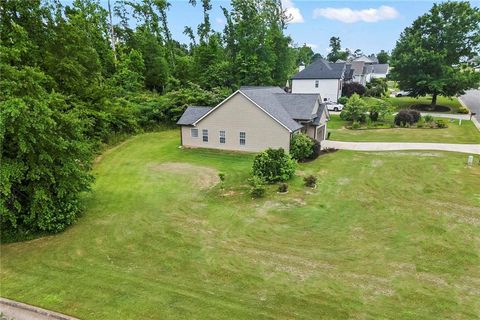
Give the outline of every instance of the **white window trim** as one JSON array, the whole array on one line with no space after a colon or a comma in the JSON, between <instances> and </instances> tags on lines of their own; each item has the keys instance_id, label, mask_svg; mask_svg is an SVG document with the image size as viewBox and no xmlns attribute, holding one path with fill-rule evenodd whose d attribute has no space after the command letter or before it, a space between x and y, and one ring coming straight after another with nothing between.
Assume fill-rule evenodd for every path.
<instances>
[{"instance_id":1,"label":"white window trim","mask_svg":"<svg viewBox=\"0 0 480 320\"><path fill-rule=\"evenodd\" d=\"M209 142L209 134L208 129L202 129L202 142L207 143ZM205 135L207 138L207 141L204 140L204 139ZM206 136L204 133L204 131L206 131Z\"/></svg>"},{"instance_id":2,"label":"white window trim","mask_svg":"<svg viewBox=\"0 0 480 320\"><path fill-rule=\"evenodd\" d=\"M226 144L226 131L224 130L219 130L219 143L222 144ZM221 142L222 137L221 133L223 132L224 136L223 135L224 141L225 142Z\"/></svg>"},{"instance_id":3,"label":"white window trim","mask_svg":"<svg viewBox=\"0 0 480 320\"><path fill-rule=\"evenodd\" d=\"M190 136L193 138L198 138L199 136L198 128L191 128L190 131ZM195 137L192 133L195 129L197 133L197 134Z\"/></svg>"},{"instance_id":4,"label":"white window trim","mask_svg":"<svg viewBox=\"0 0 480 320\"><path fill-rule=\"evenodd\" d=\"M239 145L242 146L246 146L246 131L239 131ZM241 137L241 133L244 133L244 144L241 143L242 138Z\"/></svg>"}]
</instances>

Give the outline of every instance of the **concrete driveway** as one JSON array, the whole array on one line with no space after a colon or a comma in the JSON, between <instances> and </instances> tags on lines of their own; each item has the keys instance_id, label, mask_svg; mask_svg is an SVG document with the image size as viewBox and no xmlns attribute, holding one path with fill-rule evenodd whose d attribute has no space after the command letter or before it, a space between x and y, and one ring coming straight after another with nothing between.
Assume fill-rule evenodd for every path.
<instances>
[{"instance_id":1,"label":"concrete driveway","mask_svg":"<svg viewBox=\"0 0 480 320\"><path fill-rule=\"evenodd\" d=\"M458 152L470 154L480 154L480 144L457 144L435 143L416 143L394 142L348 142L328 140L321 141L322 149L327 148L361 151L388 151L411 150L430 150L445 151Z\"/></svg>"},{"instance_id":2,"label":"concrete driveway","mask_svg":"<svg viewBox=\"0 0 480 320\"><path fill-rule=\"evenodd\" d=\"M476 116L475 116L478 121L480 121L480 89L471 89L473 90L469 90L463 95L460 98L465 105L469 108L471 112L476 113Z\"/></svg>"}]
</instances>

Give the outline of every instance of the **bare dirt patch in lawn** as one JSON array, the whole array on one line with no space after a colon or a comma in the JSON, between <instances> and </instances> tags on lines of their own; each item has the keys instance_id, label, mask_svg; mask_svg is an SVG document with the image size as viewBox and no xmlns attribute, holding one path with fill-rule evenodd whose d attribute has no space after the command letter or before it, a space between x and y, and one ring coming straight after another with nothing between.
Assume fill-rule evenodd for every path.
<instances>
[{"instance_id":1,"label":"bare dirt patch in lawn","mask_svg":"<svg viewBox=\"0 0 480 320\"><path fill-rule=\"evenodd\" d=\"M184 176L189 178L192 184L201 188L206 189L214 186L220 182L217 170L208 167L195 165L187 163L177 162L166 162L158 164L152 163L148 165L149 169L156 171L171 173Z\"/></svg>"}]
</instances>

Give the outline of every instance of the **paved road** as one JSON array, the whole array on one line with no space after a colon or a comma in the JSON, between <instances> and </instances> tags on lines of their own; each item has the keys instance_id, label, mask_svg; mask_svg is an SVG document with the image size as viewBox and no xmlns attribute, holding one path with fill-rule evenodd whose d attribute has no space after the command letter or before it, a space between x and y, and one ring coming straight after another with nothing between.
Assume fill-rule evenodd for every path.
<instances>
[{"instance_id":1,"label":"paved road","mask_svg":"<svg viewBox=\"0 0 480 320\"><path fill-rule=\"evenodd\" d=\"M348 142L328 140L324 140L322 143L322 148L330 148L361 151L387 151L410 150L431 150L446 151L459 152L471 154L480 154L480 144L455 144L433 143L404 143L382 142Z\"/></svg>"},{"instance_id":2,"label":"paved road","mask_svg":"<svg viewBox=\"0 0 480 320\"><path fill-rule=\"evenodd\" d=\"M475 116L478 121L480 121L480 89L471 89L473 90L469 90L462 96L460 98L463 102L470 110L472 112L476 113L476 116Z\"/></svg>"},{"instance_id":3,"label":"paved road","mask_svg":"<svg viewBox=\"0 0 480 320\"><path fill-rule=\"evenodd\" d=\"M0 311L6 319L11 320L80 320L75 318L55 312L47 310L15 301L8 299L0 298Z\"/></svg>"}]
</instances>

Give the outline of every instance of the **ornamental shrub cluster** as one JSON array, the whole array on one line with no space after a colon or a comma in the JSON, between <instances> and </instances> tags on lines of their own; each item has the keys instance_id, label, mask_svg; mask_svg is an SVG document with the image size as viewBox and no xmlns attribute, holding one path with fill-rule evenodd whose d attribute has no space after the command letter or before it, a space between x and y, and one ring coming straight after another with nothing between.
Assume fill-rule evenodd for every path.
<instances>
[{"instance_id":1,"label":"ornamental shrub cluster","mask_svg":"<svg viewBox=\"0 0 480 320\"><path fill-rule=\"evenodd\" d=\"M412 124L416 123L420 120L421 116L420 112L416 110L406 109L408 110L400 110L395 117L394 121L395 125L400 126L412 125Z\"/></svg>"},{"instance_id":2,"label":"ornamental shrub cluster","mask_svg":"<svg viewBox=\"0 0 480 320\"><path fill-rule=\"evenodd\" d=\"M275 149L269 148L256 156L253 163L253 175L260 178L267 183L283 182L289 180L295 175L296 163L289 154L285 153L284 148Z\"/></svg>"}]
</instances>

